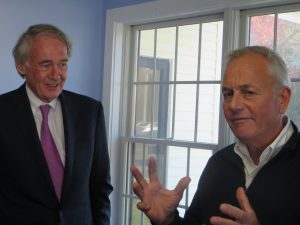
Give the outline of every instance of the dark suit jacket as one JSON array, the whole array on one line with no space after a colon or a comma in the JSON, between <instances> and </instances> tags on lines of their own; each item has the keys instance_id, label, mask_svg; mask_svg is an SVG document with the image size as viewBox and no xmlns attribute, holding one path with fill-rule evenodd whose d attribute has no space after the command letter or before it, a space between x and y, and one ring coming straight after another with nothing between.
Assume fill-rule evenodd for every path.
<instances>
[{"instance_id":1,"label":"dark suit jacket","mask_svg":"<svg viewBox=\"0 0 300 225\"><path fill-rule=\"evenodd\" d=\"M0 96L0 216L0 225L56 225L60 224L65 225L109 225L110 207L109 195L112 190L110 182L109 161L107 146L103 111L101 103L90 98L67 91L63 91L59 97L62 107L65 138L66 162L61 201L57 199L39 138L33 115L24 85L18 89Z\"/></svg>"}]
</instances>

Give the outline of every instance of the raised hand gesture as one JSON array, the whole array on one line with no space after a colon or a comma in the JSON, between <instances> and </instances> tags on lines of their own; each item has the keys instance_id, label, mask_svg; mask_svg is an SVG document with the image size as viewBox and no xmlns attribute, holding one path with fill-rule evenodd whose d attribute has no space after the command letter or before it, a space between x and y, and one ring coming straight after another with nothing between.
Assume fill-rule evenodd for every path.
<instances>
[{"instance_id":1,"label":"raised hand gesture","mask_svg":"<svg viewBox=\"0 0 300 225\"><path fill-rule=\"evenodd\" d=\"M168 190L163 187L160 183L157 176L156 169L156 161L152 156L149 159L148 171L150 180L149 183L145 180L145 178L142 174L134 165L131 167L131 171L137 182L133 184L133 190L135 194L139 197L141 201L137 204L137 208L144 212L149 219L156 225L166 225L172 222L174 218L177 207L182 197L184 191L190 181L190 177L185 177L180 180L174 190Z\"/></svg>"},{"instance_id":2,"label":"raised hand gesture","mask_svg":"<svg viewBox=\"0 0 300 225\"><path fill-rule=\"evenodd\" d=\"M240 208L227 204L224 203L220 205L220 209L224 214L228 215L228 216L233 219L230 219L214 216L210 218L210 223L214 225L259 225L255 212L251 206L249 201L243 188L239 186L236 193L236 197L239 203L240 207Z\"/></svg>"}]
</instances>

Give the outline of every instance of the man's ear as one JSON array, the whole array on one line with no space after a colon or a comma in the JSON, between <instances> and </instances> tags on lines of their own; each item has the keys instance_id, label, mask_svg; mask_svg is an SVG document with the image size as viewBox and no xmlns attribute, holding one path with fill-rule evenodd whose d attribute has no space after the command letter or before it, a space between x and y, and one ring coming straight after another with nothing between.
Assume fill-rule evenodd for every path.
<instances>
[{"instance_id":1,"label":"man's ear","mask_svg":"<svg viewBox=\"0 0 300 225\"><path fill-rule=\"evenodd\" d=\"M291 90L288 86L284 86L280 88L280 100L279 104L280 104L279 108L281 113L283 114L286 110L289 104L291 96L292 92L291 94Z\"/></svg>"},{"instance_id":2,"label":"man's ear","mask_svg":"<svg viewBox=\"0 0 300 225\"><path fill-rule=\"evenodd\" d=\"M16 64L16 68L19 74L23 76L25 76L25 65L23 64Z\"/></svg>"}]
</instances>

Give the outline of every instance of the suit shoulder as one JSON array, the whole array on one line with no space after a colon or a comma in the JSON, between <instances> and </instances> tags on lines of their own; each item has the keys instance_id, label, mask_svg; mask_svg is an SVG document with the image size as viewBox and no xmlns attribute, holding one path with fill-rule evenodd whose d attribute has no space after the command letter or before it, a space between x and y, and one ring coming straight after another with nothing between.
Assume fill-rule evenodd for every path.
<instances>
[{"instance_id":1,"label":"suit shoulder","mask_svg":"<svg viewBox=\"0 0 300 225\"><path fill-rule=\"evenodd\" d=\"M2 106L4 106L2 105L6 103L10 104L17 94L18 93L18 89L17 89L15 90L14 90L4 93L0 95L0 101Z\"/></svg>"},{"instance_id":2,"label":"suit shoulder","mask_svg":"<svg viewBox=\"0 0 300 225\"><path fill-rule=\"evenodd\" d=\"M75 100L84 101L94 103L99 103L99 101L95 99L88 96L73 92L72 91L64 90L62 93L62 95L68 98L71 98Z\"/></svg>"},{"instance_id":3,"label":"suit shoulder","mask_svg":"<svg viewBox=\"0 0 300 225\"><path fill-rule=\"evenodd\" d=\"M65 90L64 90L60 96L61 100L66 100L64 101L72 102L72 103L80 105L82 107L99 107L99 104L101 108L102 107L102 103L99 101L95 99L88 96L76 93L71 91Z\"/></svg>"}]
</instances>

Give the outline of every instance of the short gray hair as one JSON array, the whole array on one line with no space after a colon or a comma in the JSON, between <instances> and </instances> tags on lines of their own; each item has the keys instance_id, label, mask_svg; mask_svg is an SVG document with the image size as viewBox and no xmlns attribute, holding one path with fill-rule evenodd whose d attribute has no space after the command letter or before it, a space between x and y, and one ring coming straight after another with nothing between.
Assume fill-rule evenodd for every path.
<instances>
[{"instance_id":1,"label":"short gray hair","mask_svg":"<svg viewBox=\"0 0 300 225\"><path fill-rule=\"evenodd\" d=\"M62 41L62 42L66 44L68 57L72 56L71 55L72 49L72 44L70 40L66 34L61 30L55 26L48 24L37 24L29 27L19 38L12 52L16 64L24 64L27 59L30 49L30 41L35 38L41 36L52 36Z\"/></svg>"},{"instance_id":2,"label":"short gray hair","mask_svg":"<svg viewBox=\"0 0 300 225\"><path fill-rule=\"evenodd\" d=\"M275 89L282 87L282 86L286 86L290 87L291 85L290 79L288 75L288 72L286 64L280 55L276 52L275 51L264 46L248 46L235 50L228 55L227 61L227 65L233 60L250 53L254 53L262 56L266 58L269 62L269 71L275 82Z\"/></svg>"}]
</instances>

